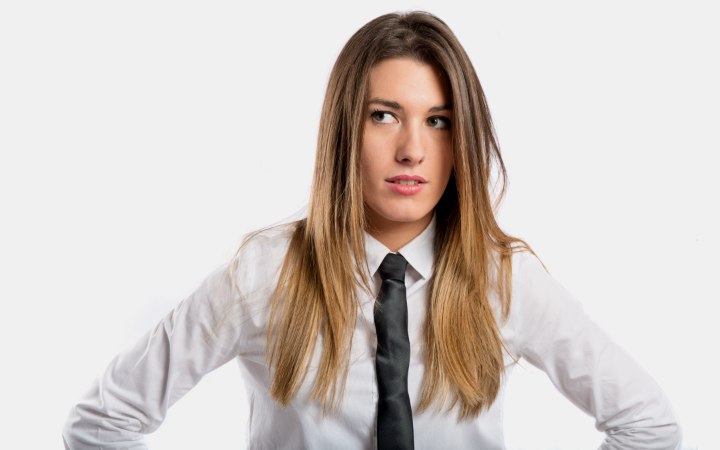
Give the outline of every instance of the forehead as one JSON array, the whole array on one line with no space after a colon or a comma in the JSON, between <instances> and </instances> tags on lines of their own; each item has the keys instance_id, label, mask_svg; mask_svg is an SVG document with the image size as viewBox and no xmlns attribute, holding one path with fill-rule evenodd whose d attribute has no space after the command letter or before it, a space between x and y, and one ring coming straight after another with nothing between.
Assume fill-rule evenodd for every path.
<instances>
[{"instance_id":1,"label":"forehead","mask_svg":"<svg viewBox=\"0 0 720 450\"><path fill-rule=\"evenodd\" d=\"M432 65L409 58L393 58L384 60L378 63L370 70L369 79L369 99L380 98L397 102L408 107L416 105L420 107L436 106L448 103L448 93L442 77L438 70Z\"/></svg>"}]
</instances>

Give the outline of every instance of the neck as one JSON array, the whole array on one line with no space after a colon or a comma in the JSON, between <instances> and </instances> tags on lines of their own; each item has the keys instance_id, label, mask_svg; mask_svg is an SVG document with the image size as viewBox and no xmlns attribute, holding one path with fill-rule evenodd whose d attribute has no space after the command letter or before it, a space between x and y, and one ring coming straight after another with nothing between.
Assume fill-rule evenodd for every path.
<instances>
[{"instance_id":1,"label":"neck","mask_svg":"<svg viewBox=\"0 0 720 450\"><path fill-rule=\"evenodd\" d=\"M391 251L395 252L417 237L429 224L433 216L431 211L428 215L419 220L411 222L394 222L375 217L369 215L367 221L368 227L367 232Z\"/></svg>"}]
</instances>

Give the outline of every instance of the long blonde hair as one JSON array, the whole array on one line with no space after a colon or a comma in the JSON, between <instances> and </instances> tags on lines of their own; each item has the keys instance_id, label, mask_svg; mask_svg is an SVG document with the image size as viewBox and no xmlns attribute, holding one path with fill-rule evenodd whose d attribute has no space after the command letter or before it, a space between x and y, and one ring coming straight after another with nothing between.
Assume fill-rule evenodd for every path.
<instances>
[{"instance_id":1,"label":"long blonde hair","mask_svg":"<svg viewBox=\"0 0 720 450\"><path fill-rule=\"evenodd\" d=\"M322 110L313 183L307 217L296 222L272 300L267 338L268 362L272 371L271 395L284 406L293 399L304 380L320 337L320 361L311 396L329 413L342 396L348 367L350 345L355 324L359 289L370 291L364 248L365 213L359 169L359 155L364 127L369 70L381 60L406 56L437 67L445 77L453 108L454 169L447 188L436 207L436 236L434 246L434 272L429 285L430 294L425 331L425 373L420 405L422 411L435 402L437 409L459 407L460 418L470 418L491 405L498 393L503 370L503 344L489 298L489 291L495 288L501 303L500 316L504 320L510 311L511 252L531 248L522 240L503 233L495 219L495 211L505 192L506 174L483 91L470 60L447 24L427 12L382 15L366 24L352 36L342 50L332 70ZM493 167L497 170L501 187L496 203L491 205L490 179ZM493 273L499 274L493 285Z\"/></svg>"}]
</instances>

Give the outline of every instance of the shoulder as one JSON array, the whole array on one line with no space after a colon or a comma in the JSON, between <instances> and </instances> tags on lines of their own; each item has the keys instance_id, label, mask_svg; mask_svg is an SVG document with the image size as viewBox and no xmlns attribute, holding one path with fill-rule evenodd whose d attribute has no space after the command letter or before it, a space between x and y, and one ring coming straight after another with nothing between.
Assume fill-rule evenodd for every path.
<instances>
[{"instance_id":1,"label":"shoulder","mask_svg":"<svg viewBox=\"0 0 720 450\"><path fill-rule=\"evenodd\" d=\"M296 221L272 226L251 232L244 236L241 243L234 256L227 266L227 270L235 282L245 290L255 291L267 288L273 288L276 282L296 226Z\"/></svg>"},{"instance_id":2,"label":"shoulder","mask_svg":"<svg viewBox=\"0 0 720 450\"><path fill-rule=\"evenodd\" d=\"M263 228L258 230L253 231L243 236L242 242L236 254L246 257L251 254L254 256L268 256L287 249L288 245L297 226L297 222L289 222Z\"/></svg>"},{"instance_id":3,"label":"shoulder","mask_svg":"<svg viewBox=\"0 0 720 450\"><path fill-rule=\"evenodd\" d=\"M553 277L548 269L537 255L527 250L512 254L512 302L516 305L515 311L519 313L529 310L536 312L540 309L544 309L554 306L567 306L568 301L574 301L573 296Z\"/></svg>"},{"instance_id":4,"label":"shoulder","mask_svg":"<svg viewBox=\"0 0 720 450\"><path fill-rule=\"evenodd\" d=\"M578 326L583 323L584 317L582 305L549 271L538 256L527 250L512 254L512 273L510 314L508 320L503 327L503 333L511 343L521 346L532 340L541 340L541 336L565 328Z\"/></svg>"},{"instance_id":5,"label":"shoulder","mask_svg":"<svg viewBox=\"0 0 720 450\"><path fill-rule=\"evenodd\" d=\"M540 259L534 252L526 248L522 247L515 247L509 257L512 265L513 273L519 270L526 268L528 265L532 265L536 263L540 264L542 266ZM493 254L494 258L499 258L498 253L496 250Z\"/></svg>"},{"instance_id":6,"label":"shoulder","mask_svg":"<svg viewBox=\"0 0 720 450\"><path fill-rule=\"evenodd\" d=\"M523 248L501 257L499 252L493 252L492 259L494 268L492 281L494 288L501 279L501 268L509 269L509 279L511 291L511 299L513 303L521 296L532 292L534 287L547 280L549 273L543 263L537 255L531 251Z\"/></svg>"},{"instance_id":7,"label":"shoulder","mask_svg":"<svg viewBox=\"0 0 720 450\"><path fill-rule=\"evenodd\" d=\"M521 290L528 288L535 284L540 283L545 279L550 276L549 272L539 257L533 252L526 250L515 252L511 256L512 278L513 289L517 288Z\"/></svg>"}]
</instances>

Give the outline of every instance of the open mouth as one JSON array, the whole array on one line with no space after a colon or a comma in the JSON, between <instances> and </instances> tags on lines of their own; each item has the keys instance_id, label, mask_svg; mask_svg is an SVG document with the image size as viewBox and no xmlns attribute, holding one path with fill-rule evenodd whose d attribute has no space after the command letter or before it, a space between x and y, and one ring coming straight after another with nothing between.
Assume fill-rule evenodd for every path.
<instances>
[{"instance_id":1,"label":"open mouth","mask_svg":"<svg viewBox=\"0 0 720 450\"><path fill-rule=\"evenodd\" d=\"M420 181L416 180L393 180L395 181L390 181L391 183L405 185L416 185L421 183Z\"/></svg>"},{"instance_id":2,"label":"open mouth","mask_svg":"<svg viewBox=\"0 0 720 450\"><path fill-rule=\"evenodd\" d=\"M425 183L426 185L428 180L416 175L401 175L384 180L388 183L389 190L390 189L397 194L407 196L416 195L423 191Z\"/></svg>"},{"instance_id":3,"label":"open mouth","mask_svg":"<svg viewBox=\"0 0 720 450\"><path fill-rule=\"evenodd\" d=\"M400 174L395 176L388 178L384 181L394 184L399 185L415 186L419 184L424 184L428 181L421 176L416 174Z\"/></svg>"}]
</instances>

